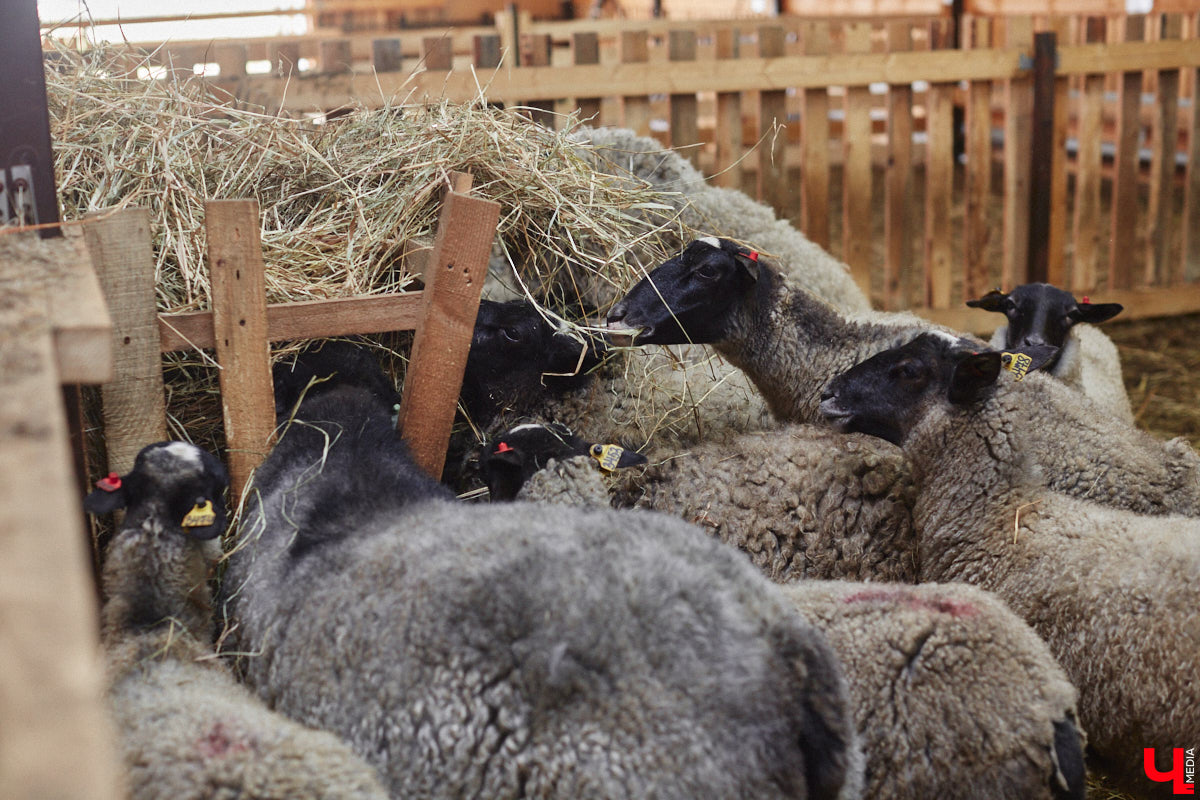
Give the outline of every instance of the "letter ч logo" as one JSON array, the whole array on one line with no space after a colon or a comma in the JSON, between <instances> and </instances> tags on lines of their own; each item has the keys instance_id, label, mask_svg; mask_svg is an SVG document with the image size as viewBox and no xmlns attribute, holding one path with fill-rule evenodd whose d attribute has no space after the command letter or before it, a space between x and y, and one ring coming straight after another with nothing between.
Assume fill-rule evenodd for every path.
<instances>
[{"instance_id":1,"label":"letter \u0447 logo","mask_svg":"<svg viewBox=\"0 0 1200 800\"><path fill-rule=\"evenodd\" d=\"M1194 779L1195 765L1193 751L1187 753L1187 766L1185 770L1185 749L1175 747L1172 751L1172 769L1168 772L1163 772L1156 769L1155 756L1155 750L1151 748L1144 748L1143 754L1144 770L1148 778L1155 782L1164 782L1171 781L1173 794L1180 795L1194 795L1195 791Z\"/></svg>"}]
</instances>

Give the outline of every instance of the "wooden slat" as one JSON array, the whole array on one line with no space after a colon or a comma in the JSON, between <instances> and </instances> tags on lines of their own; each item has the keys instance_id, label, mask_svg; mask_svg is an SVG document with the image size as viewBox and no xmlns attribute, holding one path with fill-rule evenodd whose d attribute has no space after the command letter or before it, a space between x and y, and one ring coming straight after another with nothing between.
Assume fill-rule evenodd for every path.
<instances>
[{"instance_id":1,"label":"wooden slat","mask_svg":"<svg viewBox=\"0 0 1200 800\"><path fill-rule=\"evenodd\" d=\"M63 236L46 240L35 257L39 259L38 272L46 283L46 299L56 357L56 366L60 379L65 383L99 384L111 379L113 366L110 340L112 325L82 232L75 226L65 228Z\"/></svg>"},{"instance_id":2,"label":"wooden slat","mask_svg":"<svg viewBox=\"0 0 1200 800\"><path fill-rule=\"evenodd\" d=\"M1085 75L1079 103L1077 130L1078 148L1076 158L1075 207L1073 228L1074 256L1072 265L1070 287L1076 293L1092 292L1097 287L1101 231L1102 138L1105 76L1098 75ZM1089 42L1105 40L1105 18L1088 18L1086 36Z\"/></svg>"},{"instance_id":3,"label":"wooden slat","mask_svg":"<svg viewBox=\"0 0 1200 800\"><path fill-rule=\"evenodd\" d=\"M953 202L954 162L953 113L954 109L954 84L932 83L928 89L926 102L927 114L926 127L927 135L924 258L926 282L925 300L927 305L936 308L948 308L952 301L953 269L950 215Z\"/></svg>"},{"instance_id":4,"label":"wooden slat","mask_svg":"<svg viewBox=\"0 0 1200 800\"><path fill-rule=\"evenodd\" d=\"M1200 278L1200 69L1193 72L1194 93L1192 98L1191 111L1188 117L1188 156L1184 186L1184 206L1182 216L1183 239L1182 246L1182 271L1186 279L1190 281Z\"/></svg>"},{"instance_id":5,"label":"wooden slat","mask_svg":"<svg viewBox=\"0 0 1200 800\"><path fill-rule=\"evenodd\" d=\"M882 286L882 304L885 309L893 310L907 307L909 300L903 278L913 264L913 233L911 229L912 175L912 90L910 84L889 86L887 105L887 154L885 171L884 226L885 247ZM912 48L911 26L906 22L892 22L887 25L887 48L889 52L905 52Z\"/></svg>"},{"instance_id":6,"label":"wooden slat","mask_svg":"<svg viewBox=\"0 0 1200 800\"><path fill-rule=\"evenodd\" d=\"M731 62L702 60L684 65L661 64L648 71L645 62L581 66L562 66L489 71L405 74L358 74L293 78L290 82L267 76L254 76L228 84L218 77L212 84L231 93L251 91L276 99L284 110L307 111L337 107L353 97L364 103L379 103L388 96L412 94L413 102L430 99L475 100L480 86L486 86L490 102L550 100L577 95L581 86L603 86L608 93L625 97L658 94L759 90L772 91L834 85L860 86L875 83L911 83L935 75L950 80L1005 79L1020 75L1020 52L1007 48L965 53L950 51L855 55L790 56L774 59L740 59Z\"/></svg>"},{"instance_id":7,"label":"wooden slat","mask_svg":"<svg viewBox=\"0 0 1200 800\"><path fill-rule=\"evenodd\" d=\"M1004 186L1002 280L1004 286L1011 287L1027 282L1030 187L1030 152L1032 128L1032 86L1028 80L1008 80L1005 87ZM1030 18L1006 18L1006 46L1028 52L1032 51L1032 27Z\"/></svg>"},{"instance_id":8,"label":"wooden slat","mask_svg":"<svg viewBox=\"0 0 1200 800\"><path fill-rule=\"evenodd\" d=\"M698 113L698 102L696 93L674 93L669 96L669 118L671 145L695 166L699 167L700 139L697 121ZM668 60L673 63L695 63L697 39L695 31L689 30L675 30L670 33L668 47Z\"/></svg>"},{"instance_id":9,"label":"wooden slat","mask_svg":"<svg viewBox=\"0 0 1200 800\"><path fill-rule=\"evenodd\" d=\"M715 159L713 181L716 185L740 189L742 184L741 160L743 152L742 104L740 92L717 92L716 97ZM738 59L740 51L740 37L737 29L722 29L715 33L715 57L720 60Z\"/></svg>"},{"instance_id":10,"label":"wooden slat","mask_svg":"<svg viewBox=\"0 0 1200 800\"><path fill-rule=\"evenodd\" d=\"M349 73L353 66L350 41L342 39L324 40L318 44L318 70L324 74L330 74Z\"/></svg>"},{"instance_id":11,"label":"wooden slat","mask_svg":"<svg viewBox=\"0 0 1200 800\"><path fill-rule=\"evenodd\" d=\"M1162 70L1157 73L1155 113L1152 128L1149 203L1147 213L1147 250L1143 282L1148 285L1167 285L1181 282L1183 277L1180 262L1169 262L1170 247L1174 237L1175 212L1173 199L1174 193L1175 158L1178 138L1178 112L1180 74L1178 70ZM1161 33L1163 40L1178 40L1182 32L1182 21L1178 15L1169 15L1162 20L1163 26Z\"/></svg>"},{"instance_id":12,"label":"wooden slat","mask_svg":"<svg viewBox=\"0 0 1200 800\"><path fill-rule=\"evenodd\" d=\"M803 231L810 240L828 250L831 243L829 208L830 173L829 158L829 131L828 110L829 98L827 88L807 88L803 93L802 129L803 177L801 188L801 211ZM822 57L830 52L830 26L825 22L805 24L803 31L803 47L807 56Z\"/></svg>"},{"instance_id":13,"label":"wooden slat","mask_svg":"<svg viewBox=\"0 0 1200 800\"><path fill-rule=\"evenodd\" d=\"M581 32L573 35L572 40L572 52L575 65L598 65L600 61L599 36L594 32ZM601 101L599 96L584 96L576 98L575 106L580 119L593 125L598 125L601 108Z\"/></svg>"},{"instance_id":14,"label":"wooden slat","mask_svg":"<svg viewBox=\"0 0 1200 800\"><path fill-rule=\"evenodd\" d=\"M216 200L206 202L205 209L216 351L219 364L225 437L228 445L227 458L231 481L231 496L236 503L247 480L269 449L275 425L274 402L267 329L264 271L263 267L258 204L253 200Z\"/></svg>"},{"instance_id":15,"label":"wooden slat","mask_svg":"<svg viewBox=\"0 0 1200 800\"><path fill-rule=\"evenodd\" d=\"M146 445L167 438L163 376L156 314L155 269L149 209L129 208L104 213L88 221L85 227L87 241L113 320L111 340L114 357L114 377L102 389L104 428L109 470L124 474L132 468L136 454Z\"/></svg>"},{"instance_id":16,"label":"wooden slat","mask_svg":"<svg viewBox=\"0 0 1200 800\"><path fill-rule=\"evenodd\" d=\"M275 342L297 339L323 338L416 329L422 301L420 291L396 295L367 296L267 305L266 314L270 341ZM193 349L209 349L216 345L211 311L159 314L158 319L158 334L161 351L166 352Z\"/></svg>"},{"instance_id":17,"label":"wooden slat","mask_svg":"<svg viewBox=\"0 0 1200 800\"><path fill-rule=\"evenodd\" d=\"M1120 76L1117 118L1117 138L1114 162L1115 171L1112 198L1112 231L1109 276L1109 286L1114 289L1127 289L1135 286L1135 275L1139 274L1135 257L1137 225L1139 212L1138 188L1140 122L1139 113L1143 77L1141 71L1129 71ZM1124 35L1127 41L1140 41L1144 34L1144 16L1126 17Z\"/></svg>"},{"instance_id":18,"label":"wooden slat","mask_svg":"<svg viewBox=\"0 0 1200 800\"><path fill-rule=\"evenodd\" d=\"M478 306L500 209L499 203L450 191L445 199L431 261L433 269L424 291L422 320L415 336L410 364L405 380L398 427L411 447L415 461L432 476L440 478Z\"/></svg>"},{"instance_id":19,"label":"wooden slat","mask_svg":"<svg viewBox=\"0 0 1200 800\"><path fill-rule=\"evenodd\" d=\"M992 235L992 226L987 215L991 201L992 167L991 111L992 85L990 81L972 81L968 88L965 112L966 140L964 243L963 263L965 268L963 290L966 299L978 298L991 289L994 283L989 264L988 254ZM992 19L981 18L973 20L969 30L970 48L988 48L991 44Z\"/></svg>"},{"instance_id":20,"label":"wooden slat","mask_svg":"<svg viewBox=\"0 0 1200 800\"><path fill-rule=\"evenodd\" d=\"M520 63L523 68L545 68L551 66L552 42L548 34L531 34L523 33L519 36L520 48ZM530 118L547 128L554 129L561 119L556 115L556 102L562 98L522 100L522 104L528 107ZM574 95L574 92L560 96L563 98Z\"/></svg>"},{"instance_id":21,"label":"wooden slat","mask_svg":"<svg viewBox=\"0 0 1200 800\"><path fill-rule=\"evenodd\" d=\"M245 45L239 44L215 44L213 48L213 57L218 66L220 77L227 78L245 77L246 73L247 49Z\"/></svg>"},{"instance_id":22,"label":"wooden slat","mask_svg":"<svg viewBox=\"0 0 1200 800\"><path fill-rule=\"evenodd\" d=\"M403 55L401 41L397 38L373 39L372 46L372 63L376 72L380 73L397 72L401 70L403 63Z\"/></svg>"},{"instance_id":23,"label":"wooden slat","mask_svg":"<svg viewBox=\"0 0 1200 800\"><path fill-rule=\"evenodd\" d=\"M849 265L855 281L867 296L878 302L878 294L872 292L871 270L872 266L872 192L871 125L870 114L872 102L868 86L851 86L846 89L844 126L842 139L843 159L843 250L843 260ZM846 54L870 53L872 25L868 22L852 22L843 27Z\"/></svg>"},{"instance_id":24,"label":"wooden slat","mask_svg":"<svg viewBox=\"0 0 1200 800\"><path fill-rule=\"evenodd\" d=\"M1056 74L1053 90L1054 111L1052 122L1053 134L1051 144L1053 158L1051 163L1050 208L1048 239L1048 250L1046 258L1047 281L1061 287L1069 285L1066 264L1067 232L1069 223L1068 204L1068 158L1067 143L1069 132L1069 107L1071 78ZM1068 18L1059 18L1054 21L1057 43L1069 42L1071 33Z\"/></svg>"},{"instance_id":25,"label":"wooden slat","mask_svg":"<svg viewBox=\"0 0 1200 800\"><path fill-rule=\"evenodd\" d=\"M773 208L780 218L790 218L790 185L786 160L787 130L787 99L785 90L764 90L759 93L758 195L760 200ZM759 53L760 58L775 59L783 57L786 39L785 32L779 25L763 26L758 29Z\"/></svg>"},{"instance_id":26,"label":"wooden slat","mask_svg":"<svg viewBox=\"0 0 1200 800\"><path fill-rule=\"evenodd\" d=\"M649 123L651 114L648 91L634 92L615 91L614 94L623 96L623 114L624 126L643 136L650 135ZM648 38L645 31L626 31L621 34L620 56L622 64L613 66L614 70L623 68L627 65L634 65L630 67L641 72L646 72L645 64L648 60Z\"/></svg>"},{"instance_id":27,"label":"wooden slat","mask_svg":"<svg viewBox=\"0 0 1200 800\"><path fill-rule=\"evenodd\" d=\"M114 731L102 699L103 671L99 656L96 598L82 523L79 489L72 475L62 400L42 285L35 274L42 257L28 258L27 253L46 253L36 236L0 235L0 423L0 509L4 520L0 546L0 741L0 796L7 798L91 798L113 800L120 796Z\"/></svg>"},{"instance_id":28,"label":"wooden slat","mask_svg":"<svg viewBox=\"0 0 1200 800\"><path fill-rule=\"evenodd\" d=\"M501 65L503 55L502 38L497 35L478 35L473 38L472 45L472 62L476 68L484 68L495 69Z\"/></svg>"},{"instance_id":29,"label":"wooden slat","mask_svg":"<svg viewBox=\"0 0 1200 800\"><path fill-rule=\"evenodd\" d=\"M437 36L430 36L422 38L421 51L421 58L425 68L430 71L437 72L445 72L453 69L453 52L451 40L445 37Z\"/></svg>"},{"instance_id":30,"label":"wooden slat","mask_svg":"<svg viewBox=\"0 0 1200 800\"><path fill-rule=\"evenodd\" d=\"M1132 39L1128 38L1123 42L1074 46L1061 49L1058 70L1063 75L1121 72L1148 69L1159 70L1188 68L1200 66L1200 51L1192 41L1167 40L1156 42L1145 42L1140 38ZM1144 16L1130 16L1126 20L1134 20L1134 26L1144 32Z\"/></svg>"},{"instance_id":31,"label":"wooden slat","mask_svg":"<svg viewBox=\"0 0 1200 800\"><path fill-rule=\"evenodd\" d=\"M275 79L289 80L299 75L300 48L299 43L280 43L271 49L270 59Z\"/></svg>"}]
</instances>

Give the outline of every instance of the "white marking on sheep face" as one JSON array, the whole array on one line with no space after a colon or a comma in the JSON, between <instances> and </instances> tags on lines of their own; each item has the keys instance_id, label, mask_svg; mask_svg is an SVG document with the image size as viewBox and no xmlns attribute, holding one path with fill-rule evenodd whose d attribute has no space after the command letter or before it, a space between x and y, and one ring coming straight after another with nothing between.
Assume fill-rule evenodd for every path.
<instances>
[{"instance_id":1,"label":"white marking on sheep face","mask_svg":"<svg viewBox=\"0 0 1200 800\"><path fill-rule=\"evenodd\" d=\"M719 240L715 237L701 237L696 241L702 242L716 249L720 249L720 244Z\"/></svg>"},{"instance_id":2,"label":"white marking on sheep face","mask_svg":"<svg viewBox=\"0 0 1200 800\"><path fill-rule=\"evenodd\" d=\"M199 449L193 445L183 442L171 442L163 448L172 456L184 462L191 466L198 468L202 466L202 462Z\"/></svg>"}]
</instances>

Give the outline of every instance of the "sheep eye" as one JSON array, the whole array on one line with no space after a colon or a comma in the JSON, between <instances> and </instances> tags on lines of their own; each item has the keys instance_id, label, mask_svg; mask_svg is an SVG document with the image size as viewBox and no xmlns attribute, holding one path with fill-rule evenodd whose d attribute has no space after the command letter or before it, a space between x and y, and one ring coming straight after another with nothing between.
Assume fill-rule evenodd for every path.
<instances>
[{"instance_id":1,"label":"sheep eye","mask_svg":"<svg viewBox=\"0 0 1200 800\"><path fill-rule=\"evenodd\" d=\"M704 262L697 266L693 271L693 275L704 280L712 280L717 278L719 274L717 267L710 262Z\"/></svg>"},{"instance_id":2,"label":"sheep eye","mask_svg":"<svg viewBox=\"0 0 1200 800\"><path fill-rule=\"evenodd\" d=\"M900 380L913 381L920 379L923 374L923 370L919 362L912 360L906 360L894 367L892 373L894 377Z\"/></svg>"}]
</instances>

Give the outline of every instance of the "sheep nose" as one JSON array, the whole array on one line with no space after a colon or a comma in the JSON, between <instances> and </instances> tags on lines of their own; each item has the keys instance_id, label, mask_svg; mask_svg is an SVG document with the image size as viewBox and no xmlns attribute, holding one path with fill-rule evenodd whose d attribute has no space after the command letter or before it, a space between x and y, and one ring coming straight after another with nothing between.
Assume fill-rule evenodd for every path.
<instances>
[{"instance_id":1,"label":"sheep nose","mask_svg":"<svg viewBox=\"0 0 1200 800\"><path fill-rule=\"evenodd\" d=\"M610 324L614 322L618 322L624 318L627 310L627 301L621 300L613 306L608 315L607 320Z\"/></svg>"}]
</instances>

